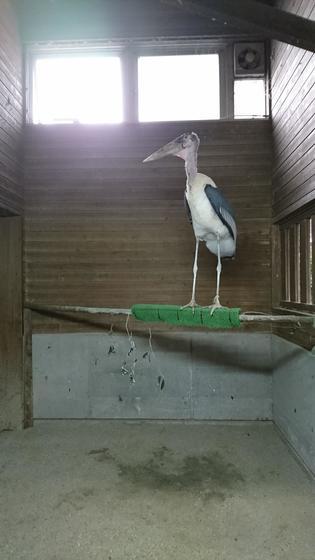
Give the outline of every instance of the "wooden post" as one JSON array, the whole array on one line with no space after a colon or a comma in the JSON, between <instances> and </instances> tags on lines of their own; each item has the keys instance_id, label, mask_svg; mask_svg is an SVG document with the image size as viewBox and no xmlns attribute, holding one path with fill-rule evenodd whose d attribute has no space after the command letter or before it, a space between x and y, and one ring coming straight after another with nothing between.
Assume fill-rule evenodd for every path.
<instances>
[{"instance_id":1,"label":"wooden post","mask_svg":"<svg viewBox=\"0 0 315 560\"><path fill-rule=\"evenodd\" d=\"M124 114L124 118L125 122L138 122L138 58L131 48L124 51L121 57L122 65L122 72L124 99L123 98Z\"/></svg>"},{"instance_id":2,"label":"wooden post","mask_svg":"<svg viewBox=\"0 0 315 560\"><path fill-rule=\"evenodd\" d=\"M33 394L32 371L32 310L24 308L23 338L23 375L24 397L24 428L33 427Z\"/></svg>"},{"instance_id":3,"label":"wooden post","mask_svg":"<svg viewBox=\"0 0 315 560\"><path fill-rule=\"evenodd\" d=\"M220 62L219 66L220 72L220 119L234 119L234 85L233 62L233 48L231 44L219 53L219 58Z\"/></svg>"},{"instance_id":4,"label":"wooden post","mask_svg":"<svg viewBox=\"0 0 315 560\"><path fill-rule=\"evenodd\" d=\"M310 271L310 275L312 275L312 304L315 304L315 215L313 215L311 219L312 223L311 227L312 237L312 270Z\"/></svg>"},{"instance_id":5,"label":"wooden post","mask_svg":"<svg viewBox=\"0 0 315 560\"><path fill-rule=\"evenodd\" d=\"M301 235L300 239L301 243L300 245L301 251L300 255L301 267L300 275L301 279L301 303L309 303L310 296L309 275L309 266L310 268L309 259L309 219L304 219L301 223Z\"/></svg>"},{"instance_id":6,"label":"wooden post","mask_svg":"<svg viewBox=\"0 0 315 560\"><path fill-rule=\"evenodd\" d=\"M301 286L300 263L300 223L296 223L294 227L294 255L295 271L294 269L295 277L295 297L294 301L299 303L301 300Z\"/></svg>"},{"instance_id":7,"label":"wooden post","mask_svg":"<svg viewBox=\"0 0 315 560\"><path fill-rule=\"evenodd\" d=\"M281 299L283 298L284 291L281 282L283 275L282 267L283 263L281 259L280 229L278 225L273 225L271 233L272 235L272 308L279 307Z\"/></svg>"},{"instance_id":8,"label":"wooden post","mask_svg":"<svg viewBox=\"0 0 315 560\"><path fill-rule=\"evenodd\" d=\"M289 230L289 265L290 287L290 302L296 302L296 286L295 279L296 281L295 268L295 228L293 224Z\"/></svg>"}]
</instances>

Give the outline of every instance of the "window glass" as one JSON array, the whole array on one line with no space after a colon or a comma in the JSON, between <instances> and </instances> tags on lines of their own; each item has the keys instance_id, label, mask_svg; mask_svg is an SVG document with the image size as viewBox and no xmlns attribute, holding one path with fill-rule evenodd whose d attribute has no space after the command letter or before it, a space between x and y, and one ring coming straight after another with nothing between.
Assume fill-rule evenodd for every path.
<instances>
[{"instance_id":1,"label":"window glass","mask_svg":"<svg viewBox=\"0 0 315 560\"><path fill-rule=\"evenodd\" d=\"M138 95L139 121L168 121L216 119L220 118L219 73L219 56L215 54L206 54L204 55L147 56L138 58Z\"/></svg>"},{"instance_id":2,"label":"window glass","mask_svg":"<svg viewBox=\"0 0 315 560\"><path fill-rule=\"evenodd\" d=\"M264 79L244 79L240 80L235 80L234 85L234 108L235 118L261 118L266 116L265 89L265 83Z\"/></svg>"},{"instance_id":3,"label":"window glass","mask_svg":"<svg viewBox=\"0 0 315 560\"><path fill-rule=\"evenodd\" d=\"M116 123L123 121L122 83L120 57L90 55L92 56L77 56L41 57L36 59L34 67L33 84L33 101L32 108L33 122L47 124L71 122L90 123Z\"/></svg>"}]
</instances>

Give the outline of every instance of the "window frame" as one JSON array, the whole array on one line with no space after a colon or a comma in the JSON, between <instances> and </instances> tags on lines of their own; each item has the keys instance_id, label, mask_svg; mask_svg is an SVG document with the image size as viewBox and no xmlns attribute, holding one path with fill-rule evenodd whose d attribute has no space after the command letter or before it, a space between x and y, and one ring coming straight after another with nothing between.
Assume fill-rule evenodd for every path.
<instances>
[{"instance_id":1,"label":"window frame","mask_svg":"<svg viewBox=\"0 0 315 560\"><path fill-rule=\"evenodd\" d=\"M237 37L224 38L202 37L185 37L171 38L163 37L150 39L140 39L85 41L57 41L41 43L29 43L26 48L25 63L25 122L33 124L32 104L33 94L33 79L34 65L37 58L42 57L49 57L79 55L99 55L117 56L121 58L123 98L123 123L139 123L138 114L138 56L161 56L191 54L219 54L220 119L234 119L234 70L233 51L234 43L238 41ZM264 81L267 85L267 73Z\"/></svg>"},{"instance_id":2,"label":"window frame","mask_svg":"<svg viewBox=\"0 0 315 560\"><path fill-rule=\"evenodd\" d=\"M87 46L82 45L77 47L72 44L65 46L58 46L54 44L50 46L39 46L35 44L27 47L25 65L25 122L28 124L38 125L33 122L33 105L34 83L34 72L36 60L43 58L57 58L83 56L115 56L120 57L120 53L119 48L112 49L107 47ZM124 84L122 78L122 88L124 91ZM50 124L46 126L51 126Z\"/></svg>"},{"instance_id":3,"label":"window frame","mask_svg":"<svg viewBox=\"0 0 315 560\"><path fill-rule=\"evenodd\" d=\"M249 119L266 119L270 117L270 111L268 95L267 80L267 74L263 77L256 78L250 77L234 77L234 83L233 85L234 89L233 93L234 111L234 120ZM256 80L260 80L263 82L264 90L264 115L240 116L235 115L235 82L248 82Z\"/></svg>"},{"instance_id":4,"label":"window frame","mask_svg":"<svg viewBox=\"0 0 315 560\"><path fill-rule=\"evenodd\" d=\"M278 265L280 272L278 276L279 285L278 290L279 295L278 300L278 304L282 309L293 310L303 313L315 313L315 266L315 200L305 207L291 214L282 220L277 224L279 243L279 249L278 254L279 260ZM312 243L310 243L309 235L312 231Z\"/></svg>"}]
</instances>

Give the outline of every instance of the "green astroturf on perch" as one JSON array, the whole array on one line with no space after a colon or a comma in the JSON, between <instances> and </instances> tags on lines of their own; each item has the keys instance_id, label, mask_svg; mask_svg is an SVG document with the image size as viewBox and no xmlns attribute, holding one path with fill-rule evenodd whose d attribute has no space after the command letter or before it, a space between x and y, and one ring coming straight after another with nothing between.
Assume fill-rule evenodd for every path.
<instances>
[{"instance_id":1,"label":"green astroturf on perch","mask_svg":"<svg viewBox=\"0 0 315 560\"><path fill-rule=\"evenodd\" d=\"M192 327L205 327L213 329L218 329L235 328L240 326L240 308L216 308L211 316L211 309L202 307L190 308L184 308L174 305L168 305L134 304L131 309L132 316L136 319L148 322L164 322L173 325Z\"/></svg>"}]
</instances>

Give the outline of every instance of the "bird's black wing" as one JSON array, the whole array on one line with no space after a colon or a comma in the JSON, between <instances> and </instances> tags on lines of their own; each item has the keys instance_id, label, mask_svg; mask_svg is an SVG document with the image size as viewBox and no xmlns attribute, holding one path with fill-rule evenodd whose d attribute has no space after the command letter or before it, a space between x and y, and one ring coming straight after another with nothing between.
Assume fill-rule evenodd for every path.
<instances>
[{"instance_id":1,"label":"bird's black wing","mask_svg":"<svg viewBox=\"0 0 315 560\"><path fill-rule=\"evenodd\" d=\"M186 197L186 193L184 193L184 202L187 215L189 221L191 225L192 223L192 218L190 209L189 204Z\"/></svg>"},{"instance_id":2,"label":"bird's black wing","mask_svg":"<svg viewBox=\"0 0 315 560\"><path fill-rule=\"evenodd\" d=\"M206 195L214 210L218 216L227 228L234 240L236 240L237 232L236 224L234 215L233 210L220 189L207 184L204 189Z\"/></svg>"}]
</instances>

